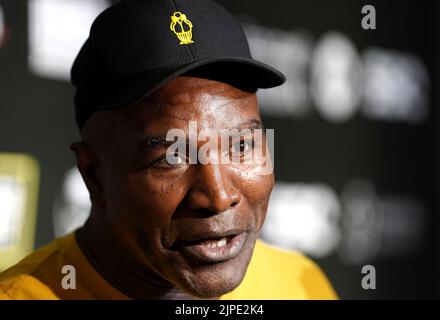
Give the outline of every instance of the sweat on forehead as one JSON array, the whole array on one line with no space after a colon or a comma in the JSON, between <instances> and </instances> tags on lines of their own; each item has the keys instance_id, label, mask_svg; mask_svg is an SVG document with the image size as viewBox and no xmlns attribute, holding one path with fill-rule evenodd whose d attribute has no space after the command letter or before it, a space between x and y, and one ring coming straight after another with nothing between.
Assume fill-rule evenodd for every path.
<instances>
[{"instance_id":1,"label":"sweat on forehead","mask_svg":"<svg viewBox=\"0 0 440 320\"><path fill-rule=\"evenodd\" d=\"M233 103L256 99L254 91L245 91L232 85L222 82L198 77L186 76L180 76L170 81L158 89L136 104L113 110L100 111L91 116L81 131L83 138L88 135L95 133L112 132L117 127L121 127L127 125L132 128L144 125L153 114L156 118L162 116L169 116L171 112L176 117L176 109L185 111L184 106L188 105L188 113L200 113L201 111L191 107L196 104L199 106L209 105L210 108L220 108Z\"/></svg>"},{"instance_id":2,"label":"sweat on forehead","mask_svg":"<svg viewBox=\"0 0 440 320\"><path fill-rule=\"evenodd\" d=\"M200 112L201 111L189 107L196 105L201 106L208 105L212 108L219 108L226 105L246 99L252 99L256 95L252 92L247 92L223 82L196 77L182 76L172 80L157 90L141 101L133 105L120 109L120 112L124 114L135 125L142 125L153 114L156 116L170 116L170 112L175 117L177 109L179 113L185 110L184 106L188 106L188 113Z\"/></svg>"},{"instance_id":3,"label":"sweat on forehead","mask_svg":"<svg viewBox=\"0 0 440 320\"><path fill-rule=\"evenodd\" d=\"M145 104L153 107L165 103L169 104L182 103L190 103L195 99L199 99L205 95L208 96L219 96L232 99L241 99L255 92L251 92L245 91L237 87L224 82L199 77L185 76L181 76L172 80L152 93L140 102L140 104Z\"/></svg>"}]
</instances>

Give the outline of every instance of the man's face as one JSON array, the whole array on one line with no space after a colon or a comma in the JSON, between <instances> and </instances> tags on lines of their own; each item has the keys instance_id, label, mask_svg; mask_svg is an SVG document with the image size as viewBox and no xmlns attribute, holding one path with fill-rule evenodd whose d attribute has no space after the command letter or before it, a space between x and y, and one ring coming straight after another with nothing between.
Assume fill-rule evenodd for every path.
<instances>
[{"instance_id":1,"label":"man's face","mask_svg":"<svg viewBox=\"0 0 440 320\"><path fill-rule=\"evenodd\" d=\"M99 167L98 172L102 186L102 207L109 227L128 260L193 295L201 297L214 297L227 293L239 285L243 278L253 251L254 245L265 218L270 194L274 183L273 174L262 174L264 166L260 163L200 164L189 164L186 158L176 164L169 164L166 158L168 148L166 144L147 144L148 137L165 137L170 129L181 129L188 135L189 121L197 121L197 130L243 129L259 127L261 122L256 95L220 82L190 77L178 77L159 89L143 102L120 110L100 112L92 122L101 117L106 117L107 127L91 145L98 158ZM252 145L242 141L238 149L245 153L248 148L266 148L265 143ZM197 148L207 142L198 141ZM218 150L210 150L214 155Z\"/></svg>"}]
</instances>

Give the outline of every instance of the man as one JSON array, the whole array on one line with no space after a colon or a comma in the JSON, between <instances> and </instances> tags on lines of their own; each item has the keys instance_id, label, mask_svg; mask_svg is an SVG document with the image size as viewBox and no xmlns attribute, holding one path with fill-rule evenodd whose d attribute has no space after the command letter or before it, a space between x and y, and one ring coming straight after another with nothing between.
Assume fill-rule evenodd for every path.
<instances>
[{"instance_id":1,"label":"man","mask_svg":"<svg viewBox=\"0 0 440 320\"><path fill-rule=\"evenodd\" d=\"M252 132L263 129L257 103L256 90L280 85L286 80L280 72L251 58L247 41L239 25L226 10L210 0L133 0L121 2L105 11L94 22L90 35L80 52L72 69L72 81L76 88L75 102L76 118L81 134L81 142L72 143L78 167L89 191L92 204L91 214L85 226L35 252L0 275L0 297L14 299L335 299L335 294L325 276L316 265L301 254L284 252L268 246L257 239L266 215L269 198L274 182L274 173L267 173L261 160L243 161L258 148L262 155L268 154L265 143L256 140ZM184 142L190 134L191 124L195 124L196 133L206 130L220 132L225 129L236 129L246 133L226 151L239 157L239 161L226 163L193 161L182 152L170 152L171 142L166 136L172 129L185 133ZM209 157L221 156L222 148L209 148ZM195 149L201 150L203 143L197 139Z\"/></svg>"}]
</instances>

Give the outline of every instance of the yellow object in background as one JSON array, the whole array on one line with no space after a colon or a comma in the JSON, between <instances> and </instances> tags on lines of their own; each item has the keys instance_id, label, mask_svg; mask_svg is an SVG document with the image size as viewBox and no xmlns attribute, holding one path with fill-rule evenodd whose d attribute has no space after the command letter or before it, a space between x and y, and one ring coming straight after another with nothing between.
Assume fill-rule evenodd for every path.
<instances>
[{"instance_id":1,"label":"yellow object in background","mask_svg":"<svg viewBox=\"0 0 440 320\"><path fill-rule=\"evenodd\" d=\"M4 153L0 153L0 270L3 270L16 263L33 249L36 224L36 217L38 196L39 178L39 167L37 161L29 155L24 154Z\"/></svg>"}]
</instances>

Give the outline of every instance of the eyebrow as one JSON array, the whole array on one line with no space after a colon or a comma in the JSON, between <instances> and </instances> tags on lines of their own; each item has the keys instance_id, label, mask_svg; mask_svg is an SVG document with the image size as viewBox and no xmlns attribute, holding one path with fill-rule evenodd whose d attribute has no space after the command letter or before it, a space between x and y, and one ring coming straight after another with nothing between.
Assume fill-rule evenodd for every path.
<instances>
[{"instance_id":1,"label":"eyebrow","mask_svg":"<svg viewBox=\"0 0 440 320\"><path fill-rule=\"evenodd\" d=\"M176 141L168 141L166 138L167 134L156 135L148 136L144 137L139 144L137 149L139 153L140 153L159 147L168 147L172 145ZM252 119L252 120L244 122L235 127L227 128L227 130L236 130L241 131L246 129L255 130L260 129L264 131L264 126L261 120L256 119ZM187 142L188 144L188 137Z\"/></svg>"}]
</instances>

